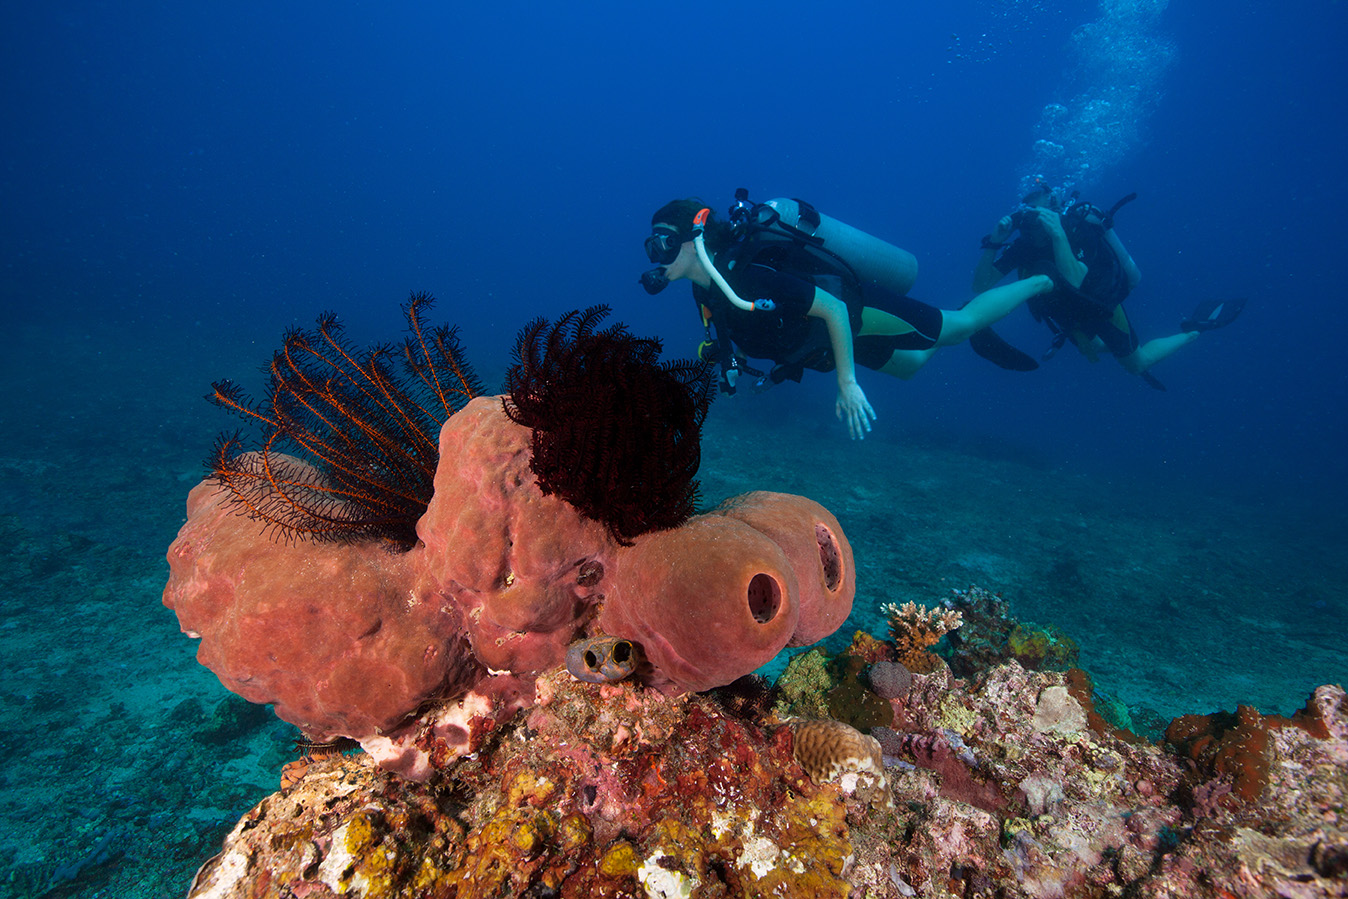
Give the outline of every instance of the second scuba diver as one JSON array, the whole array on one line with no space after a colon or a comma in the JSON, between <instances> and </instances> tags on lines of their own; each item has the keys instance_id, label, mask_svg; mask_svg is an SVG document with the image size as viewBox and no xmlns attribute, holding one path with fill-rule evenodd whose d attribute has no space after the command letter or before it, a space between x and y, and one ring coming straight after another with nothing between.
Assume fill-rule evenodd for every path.
<instances>
[{"instance_id":1,"label":"second scuba diver","mask_svg":"<svg viewBox=\"0 0 1348 899\"><path fill-rule=\"evenodd\" d=\"M857 271L867 271L866 260L829 253L814 231L821 224L860 237L854 244L864 250L904 252L819 214L806 204L799 203L801 218L811 222L815 229L754 227L752 222L778 218L768 207L788 200L751 208L742 189L731 212L753 210L737 226L716 219L704 203L694 198L675 200L656 210L644 249L655 268L642 275L642 285L653 295L675 280L689 280L708 333L701 355L712 354L721 366L721 389L733 393L744 371L763 387L786 379L799 380L804 369L836 372L838 391L835 411L853 439L863 439L877 416L856 378L856 364L903 379L911 378L940 347L955 345L1004 316L1030 298L1052 290L1053 281L1042 274L982 292L958 310L939 309L857 275ZM748 367L748 358L771 360L775 365L767 374ZM794 239L758 239L765 232L794 234ZM907 289L911 276L897 284Z\"/></svg>"},{"instance_id":2,"label":"second scuba diver","mask_svg":"<svg viewBox=\"0 0 1348 899\"><path fill-rule=\"evenodd\" d=\"M973 290L987 290L1014 269L1022 278L1051 276L1055 289L1028 303L1033 316L1049 325L1055 336L1046 359L1069 339L1093 362L1102 349L1112 353L1128 372L1140 375L1152 388L1165 389L1149 372L1150 367L1198 339L1201 332L1220 328L1234 321L1245 305L1245 299L1203 301L1181 325L1179 333L1141 343L1122 304L1142 275L1113 228L1114 213L1137 195L1128 195L1106 213L1036 179L1017 210L1001 218L982 242L983 250L974 272ZM987 328L970 339L975 351L1006 369L1031 370L1037 367L1035 360L1004 342Z\"/></svg>"}]
</instances>

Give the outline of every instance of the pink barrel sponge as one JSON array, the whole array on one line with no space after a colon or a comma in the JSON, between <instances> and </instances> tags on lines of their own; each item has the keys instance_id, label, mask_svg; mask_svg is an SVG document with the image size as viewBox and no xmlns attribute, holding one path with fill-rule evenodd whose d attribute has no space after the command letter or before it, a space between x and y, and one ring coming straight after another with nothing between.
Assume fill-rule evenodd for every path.
<instances>
[{"instance_id":1,"label":"pink barrel sponge","mask_svg":"<svg viewBox=\"0 0 1348 899\"><path fill-rule=\"evenodd\" d=\"M217 674L223 685L251 702L274 703L277 714L318 740L378 733L394 728L429 697L465 689L480 677L482 667L468 650L461 609L426 587L408 555L396 555L376 544L351 545L285 542L241 514L226 492L208 481L192 489L187 502L188 519L168 551L170 578L162 602L176 611L183 631L201 638L197 659Z\"/></svg>"},{"instance_id":2,"label":"pink barrel sponge","mask_svg":"<svg viewBox=\"0 0 1348 899\"><path fill-rule=\"evenodd\" d=\"M475 655L491 669L533 674L563 663L568 643L575 639L599 595L605 570L611 568L617 547L602 524L585 518L561 498L543 495L529 466L531 430L509 420L497 396L472 400L442 427L434 496L416 529L422 545L413 551L416 566L464 615Z\"/></svg>"},{"instance_id":3,"label":"pink barrel sponge","mask_svg":"<svg viewBox=\"0 0 1348 899\"><path fill-rule=\"evenodd\" d=\"M733 518L700 515L678 528L642 536L622 557L615 580L615 591L605 605L599 624L603 632L639 643L658 672L681 688L698 691L725 685L771 660L790 640L800 615L796 575L781 548L760 532Z\"/></svg>"},{"instance_id":4,"label":"pink barrel sponge","mask_svg":"<svg viewBox=\"0 0 1348 899\"><path fill-rule=\"evenodd\" d=\"M569 643L606 634L640 643L651 667L644 675L650 682L695 691L727 684L770 660L783 646L816 641L836 629L849 612L856 581L851 551L834 517L811 501L781 494L749 494L679 526L638 536L626 547L560 497L544 495L530 466L530 430L507 417L500 397L475 398L441 428L433 498L416 528L418 543L402 554L372 542L343 543L287 542L247 516L209 481L189 495L187 521L169 551L170 575L163 602L177 612L182 630L202 640L197 657L230 689L254 702L274 703L278 714L318 740L347 735L370 745L393 738L382 758L430 752L427 731L416 722L454 718L445 708L463 696L489 697L465 715L483 722L514 707L494 707L488 679L528 679L563 663ZM439 760L473 748L467 744L440 752Z\"/></svg>"},{"instance_id":5,"label":"pink barrel sponge","mask_svg":"<svg viewBox=\"0 0 1348 899\"><path fill-rule=\"evenodd\" d=\"M724 502L715 512L744 522L776 543L787 556L798 583L800 607L799 621L790 641L793 646L810 645L834 633L850 615L856 584L852 550L837 519L820 504L802 496L762 491L755 491Z\"/></svg>"}]
</instances>

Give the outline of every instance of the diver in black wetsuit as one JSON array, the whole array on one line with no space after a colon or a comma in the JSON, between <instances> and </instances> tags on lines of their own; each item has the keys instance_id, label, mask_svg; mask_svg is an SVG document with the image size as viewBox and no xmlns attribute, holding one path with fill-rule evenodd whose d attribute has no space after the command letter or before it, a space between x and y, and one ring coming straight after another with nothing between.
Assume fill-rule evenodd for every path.
<instances>
[{"instance_id":1,"label":"diver in black wetsuit","mask_svg":"<svg viewBox=\"0 0 1348 899\"><path fill-rule=\"evenodd\" d=\"M732 229L706 212L700 229L694 222L706 206L694 198L667 203L652 216L652 234L645 243L649 259L659 267L642 277L648 292L656 293L669 281L689 279L705 318L716 327L716 354L722 365L723 388L733 389L745 358L770 359L777 364L769 378L774 382L787 378L798 380L803 370L836 371L839 392L834 410L853 439L863 439L876 415L856 378L856 364L903 379L911 378L940 347L952 345L1009 313L1020 303L1053 287L1048 277L1029 278L982 293L957 310L943 310L908 297L847 284L787 247L774 247L731 267L727 258L735 239ZM702 239L701 253L694 238Z\"/></svg>"},{"instance_id":2,"label":"diver in black wetsuit","mask_svg":"<svg viewBox=\"0 0 1348 899\"><path fill-rule=\"evenodd\" d=\"M1128 372L1142 376L1152 387L1165 388L1148 373L1152 366L1199 338L1200 333L1232 323L1243 308L1246 300L1204 301L1182 325L1179 333L1141 343L1121 303L1142 278L1136 264L1113 229L1113 212L1136 195L1131 195L1106 214L1087 206L1065 211L1063 193L1040 182L1024 198L1020 210L1002 218L983 240L983 252L976 266L973 281L974 291L987 290L1015 269L1022 278L1048 276L1054 280L1054 290L1034 298L1028 306L1037 320L1045 321L1056 334L1049 356L1069 338L1094 362L1100 350L1108 350ZM1027 370L1038 365L985 330L971 341L977 352L1004 367ZM1015 240L1008 241L1013 232L1019 232Z\"/></svg>"}]
</instances>

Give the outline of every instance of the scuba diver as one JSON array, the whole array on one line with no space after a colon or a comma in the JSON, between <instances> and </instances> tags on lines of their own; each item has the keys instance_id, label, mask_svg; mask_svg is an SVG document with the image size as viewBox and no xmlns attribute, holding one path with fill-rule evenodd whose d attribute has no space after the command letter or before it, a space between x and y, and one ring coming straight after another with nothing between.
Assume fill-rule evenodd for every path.
<instances>
[{"instance_id":1,"label":"scuba diver","mask_svg":"<svg viewBox=\"0 0 1348 899\"><path fill-rule=\"evenodd\" d=\"M877 416L856 378L856 365L904 379L912 377L940 347L956 344L1005 315L1030 298L1052 289L1052 280L1040 275L980 293L959 310L944 310L905 296L916 276L916 262L910 253L822 214L803 201L779 199L755 205L740 188L727 221L721 221L697 198L675 200L656 210L644 249L655 267L642 275L641 282L649 294L657 294L672 281L689 280L707 333L698 357L721 364L720 389L733 394L742 380L751 379L756 391L788 379L799 381L805 369L837 373L838 394L834 410L852 439L863 439ZM749 358L771 360L774 364L767 373L750 366Z\"/></svg>"},{"instance_id":2,"label":"scuba diver","mask_svg":"<svg viewBox=\"0 0 1348 899\"><path fill-rule=\"evenodd\" d=\"M1021 278L1047 276L1053 279L1054 290L1036 297L1027 304L1035 319L1047 323L1055 337L1043 359L1048 359L1069 339L1092 361L1097 361L1100 350L1108 350L1129 373L1140 375L1152 388L1166 389L1149 371L1155 364L1198 339L1201 333L1231 324L1245 307L1245 299L1203 301L1173 335L1141 342L1121 304L1141 279L1139 269L1112 227L1116 212L1137 196L1131 193L1106 212L1078 200L1078 194L1051 188L1038 177L1018 208L998 221L991 234L985 236L973 279L973 290L987 290L1015 269ZM1005 342L989 328L972 335L969 342L974 351L1004 368L1026 371L1039 367L1037 361Z\"/></svg>"}]
</instances>

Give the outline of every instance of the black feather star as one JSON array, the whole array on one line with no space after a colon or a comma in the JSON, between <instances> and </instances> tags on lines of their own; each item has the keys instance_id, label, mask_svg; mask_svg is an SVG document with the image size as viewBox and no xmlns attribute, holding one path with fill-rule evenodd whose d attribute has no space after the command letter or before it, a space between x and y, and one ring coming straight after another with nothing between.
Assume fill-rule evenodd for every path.
<instances>
[{"instance_id":1,"label":"black feather star","mask_svg":"<svg viewBox=\"0 0 1348 899\"><path fill-rule=\"evenodd\" d=\"M658 339L633 337L622 323L596 331L610 310L607 306L593 306L584 311L571 311L552 324L540 317L519 333L505 387L504 409L512 420L533 430L531 467L543 492L560 496L589 518L603 523L622 544L643 533L678 526L693 514L697 498L701 427L714 394L710 364L695 360L658 361L662 346Z\"/></svg>"}]
</instances>

